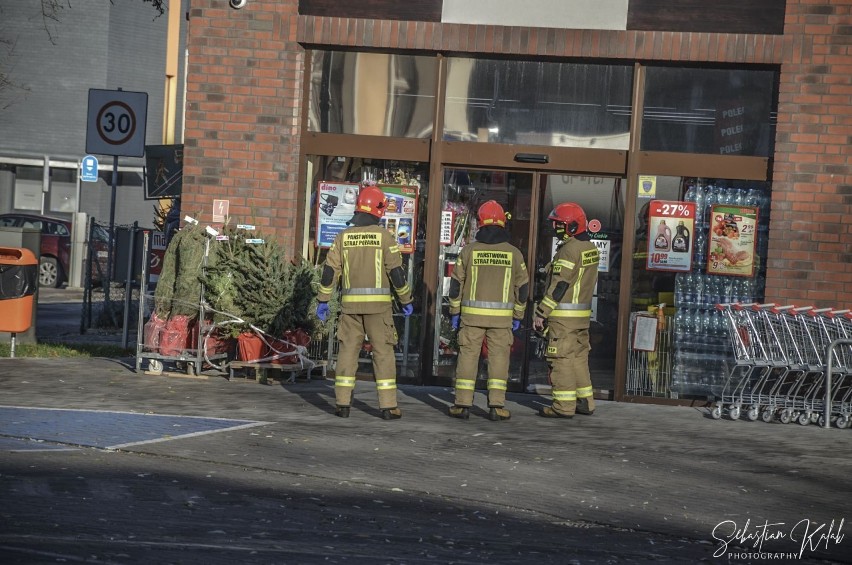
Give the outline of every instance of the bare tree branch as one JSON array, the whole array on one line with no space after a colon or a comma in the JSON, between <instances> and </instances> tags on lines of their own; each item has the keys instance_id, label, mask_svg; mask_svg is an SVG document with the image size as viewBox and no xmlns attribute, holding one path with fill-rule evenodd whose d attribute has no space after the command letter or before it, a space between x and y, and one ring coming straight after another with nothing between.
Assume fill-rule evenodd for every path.
<instances>
[{"instance_id":1,"label":"bare tree branch","mask_svg":"<svg viewBox=\"0 0 852 565\"><path fill-rule=\"evenodd\" d=\"M55 45L56 43L53 33L51 31L51 21L54 25L60 21L59 13L64 7L61 0L41 0L41 7L43 26L50 42ZM68 6L70 9L70 0L66 0Z\"/></svg>"},{"instance_id":2,"label":"bare tree branch","mask_svg":"<svg viewBox=\"0 0 852 565\"><path fill-rule=\"evenodd\" d=\"M15 66L12 62L14 60L16 41L5 39L0 39L0 110L4 110L12 105L20 99L25 97L30 91L29 87L23 84L20 84L12 80L11 76Z\"/></svg>"},{"instance_id":3,"label":"bare tree branch","mask_svg":"<svg viewBox=\"0 0 852 565\"><path fill-rule=\"evenodd\" d=\"M30 88L24 84L19 84L12 79L13 62L15 53L16 40L5 37L12 30L3 28L2 5L0 5L0 109L7 108L21 97L30 92ZM61 23L61 10L73 8L71 0L40 0L40 4L43 27L51 44L56 45L56 26ZM149 4L158 12L155 18L164 14L168 0L140 0ZM110 0L110 4L114 4L114 0Z\"/></svg>"}]
</instances>

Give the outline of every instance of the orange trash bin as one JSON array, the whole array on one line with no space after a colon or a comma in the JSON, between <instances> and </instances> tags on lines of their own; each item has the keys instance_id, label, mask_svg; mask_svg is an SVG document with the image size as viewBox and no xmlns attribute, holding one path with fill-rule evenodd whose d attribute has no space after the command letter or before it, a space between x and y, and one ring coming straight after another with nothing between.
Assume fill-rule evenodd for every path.
<instances>
[{"instance_id":1,"label":"orange trash bin","mask_svg":"<svg viewBox=\"0 0 852 565\"><path fill-rule=\"evenodd\" d=\"M21 333L27 331L32 325L33 302L38 283L38 260L29 249L0 247L0 331L13 333Z\"/></svg>"}]
</instances>

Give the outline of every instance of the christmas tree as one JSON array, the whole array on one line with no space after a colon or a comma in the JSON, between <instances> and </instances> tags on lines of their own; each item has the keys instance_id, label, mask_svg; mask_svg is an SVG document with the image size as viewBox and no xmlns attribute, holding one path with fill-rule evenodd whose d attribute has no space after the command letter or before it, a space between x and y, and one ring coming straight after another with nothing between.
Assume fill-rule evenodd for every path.
<instances>
[{"instance_id":1,"label":"christmas tree","mask_svg":"<svg viewBox=\"0 0 852 565\"><path fill-rule=\"evenodd\" d=\"M216 243L216 259L206 271L202 278L205 288L205 299L214 312L214 322L219 323L240 319L244 322L229 324L232 336L252 326L274 337L281 337L286 330L302 329L311 334L317 321L314 314L316 273L310 265L301 260L294 264L287 260L284 247L276 240L256 231L247 231L226 225L222 233L228 238Z\"/></svg>"}]
</instances>

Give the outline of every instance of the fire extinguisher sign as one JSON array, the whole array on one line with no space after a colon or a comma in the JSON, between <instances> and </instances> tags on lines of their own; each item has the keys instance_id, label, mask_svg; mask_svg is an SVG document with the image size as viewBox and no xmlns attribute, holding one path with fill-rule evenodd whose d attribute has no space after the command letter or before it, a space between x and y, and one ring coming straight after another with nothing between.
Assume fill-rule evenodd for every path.
<instances>
[{"instance_id":1,"label":"fire extinguisher sign","mask_svg":"<svg viewBox=\"0 0 852 565\"><path fill-rule=\"evenodd\" d=\"M647 270L686 272L691 270L694 225L695 221L695 204L690 202L653 200L648 208L647 229Z\"/></svg>"}]
</instances>

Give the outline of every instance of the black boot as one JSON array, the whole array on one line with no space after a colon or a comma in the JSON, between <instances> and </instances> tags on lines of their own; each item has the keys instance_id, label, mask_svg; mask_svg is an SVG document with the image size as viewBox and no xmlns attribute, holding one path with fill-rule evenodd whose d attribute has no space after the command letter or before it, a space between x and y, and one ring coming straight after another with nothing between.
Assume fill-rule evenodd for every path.
<instances>
[{"instance_id":1,"label":"black boot","mask_svg":"<svg viewBox=\"0 0 852 565\"><path fill-rule=\"evenodd\" d=\"M466 420L469 419L469 407L466 407L454 405L449 408L448 413L450 417L452 417Z\"/></svg>"},{"instance_id":2,"label":"black boot","mask_svg":"<svg viewBox=\"0 0 852 565\"><path fill-rule=\"evenodd\" d=\"M509 420L511 416L511 412L503 407L490 407L488 419L492 421L496 421Z\"/></svg>"},{"instance_id":3,"label":"black boot","mask_svg":"<svg viewBox=\"0 0 852 565\"><path fill-rule=\"evenodd\" d=\"M589 410L589 405L588 398L577 398L576 412L577 414L586 415L590 416L594 414L594 410Z\"/></svg>"},{"instance_id":4,"label":"black boot","mask_svg":"<svg viewBox=\"0 0 852 565\"><path fill-rule=\"evenodd\" d=\"M397 407L397 408L386 409L382 409L382 418L385 420L391 420L400 419L402 416L401 410Z\"/></svg>"},{"instance_id":5,"label":"black boot","mask_svg":"<svg viewBox=\"0 0 852 565\"><path fill-rule=\"evenodd\" d=\"M336 416L343 418L348 418L350 415L350 407L348 406L337 406L335 413Z\"/></svg>"}]
</instances>

